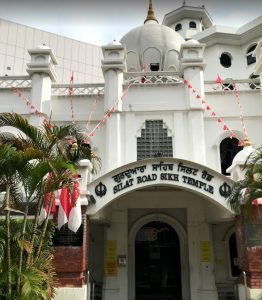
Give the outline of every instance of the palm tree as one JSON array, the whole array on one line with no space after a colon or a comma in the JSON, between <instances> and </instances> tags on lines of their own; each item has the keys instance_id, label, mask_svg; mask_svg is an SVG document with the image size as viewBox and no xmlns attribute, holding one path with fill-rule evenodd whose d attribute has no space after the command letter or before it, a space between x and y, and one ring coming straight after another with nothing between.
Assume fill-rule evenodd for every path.
<instances>
[{"instance_id":1,"label":"palm tree","mask_svg":"<svg viewBox=\"0 0 262 300\"><path fill-rule=\"evenodd\" d=\"M244 179L239 181L234 184L232 192L228 199L228 202L233 210L238 214L242 214L246 218L254 218L253 210L254 204L257 204L257 199L262 198L262 146L252 152L249 156L244 166L245 172L246 170Z\"/></svg>"},{"instance_id":2,"label":"palm tree","mask_svg":"<svg viewBox=\"0 0 262 300\"><path fill-rule=\"evenodd\" d=\"M0 153L0 170L6 171L0 173L0 193L4 188L9 192L13 201L13 208L19 208L23 204L23 212L24 216L19 238L19 258L17 262L17 281L16 290L18 295L27 295L28 299L32 299L32 294L26 284L36 277L37 265L43 269L43 265L48 262L46 272L37 273L39 279L34 285L40 287L45 281L45 287L49 292L49 299L53 294L53 285L52 276L47 277L49 272L53 276L52 263L52 256L49 249L46 245L45 241L50 239L48 228L49 224L48 219L50 212L41 228L38 223L40 209L43 202L43 196L48 193L52 193L60 188L64 183L70 186L72 176L76 171L76 165L77 161L83 158L87 158L93 161L99 161L90 148L83 140L82 135L79 129L71 125L58 127L45 124L41 127L37 128L29 124L28 121L17 114L11 113L0 114L0 127L7 126L11 126L20 132L16 135L0 133L0 143L3 152L9 150L11 156L6 156L5 152ZM28 212L33 203L36 206L34 220L32 223L28 223ZM10 296L11 274L11 265L10 260L7 260L8 268L7 285ZM1 249L5 248L9 254L8 246L10 243L10 231L9 229L7 244L2 244L0 236L0 259L1 257ZM6 227L10 229L10 210L7 209ZM11 166L4 169L1 168L1 163ZM52 180L48 180L48 174L52 174ZM21 271L24 265L27 275ZM8 203L5 207L9 207L9 197L6 197ZM21 189L22 194L17 191ZM24 284L21 287L21 280ZM51 200L49 204L51 208ZM23 200L21 204L21 197Z\"/></svg>"}]
</instances>

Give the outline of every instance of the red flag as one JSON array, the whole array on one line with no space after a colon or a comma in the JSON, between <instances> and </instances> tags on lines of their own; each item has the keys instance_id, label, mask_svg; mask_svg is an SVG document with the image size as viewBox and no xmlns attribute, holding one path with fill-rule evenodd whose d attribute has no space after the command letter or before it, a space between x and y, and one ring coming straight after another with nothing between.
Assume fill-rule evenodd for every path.
<instances>
[{"instance_id":1,"label":"red flag","mask_svg":"<svg viewBox=\"0 0 262 300\"><path fill-rule=\"evenodd\" d=\"M252 205L254 205L258 206L259 205L258 200L259 199L255 199L252 201Z\"/></svg>"},{"instance_id":2,"label":"red flag","mask_svg":"<svg viewBox=\"0 0 262 300\"><path fill-rule=\"evenodd\" d=\"M230 135L230 139L231 138L235 137L235 133L231 131L229 137Z\"/></svg>"},{"instance_id":3,"label":"red flag","mask_svg":"<svg viewBox=\"0 0 262 300\"><path fill-rule=\"evenodd\" d=\"M224 131L229 130L228 126L226 125L224 125L223 128Z\"/></svg>"},{"instance_id":4,"label":"red flag","mask_svg":"<svg viewBox=\"0 0 262 300\"><path fill-rule=\"evenodd\" d=\"M72 84L74 80L73 71L70 78L70 84Z\"/></svg>"},{"instance_id":5,"label":"red flag","mask_svg":"<svg viewBox=\"0 0 262 300\"><path fill-rule=\"evenodd\" d=\"M66 187L62 187L60 195L60 200L58 216L58 229L59 229L65 224L68 222L69 215L72 208L72 206L70 200L70 195L68 190Z\"/></svg>"},{"instance_id":6,"label":"red flag","mask_svg":"<svg viewBox=\"0 0 262 300\"><path fill-rule=\"evenodd\" d=\"M217 74L216 83L218 84L222 84L222 80L220 76L218 75Z\"/></svg>"},{"instance_id":7,"label":"red flag","mask_svg":"<svg viewBox=\"0 0 262 300\"><path fill-rule=\"evenodd\" d=\"M50 214L55 214L56 212L56 208L55 197L54 193L52 193L50 192L45 195L44 194L43 201L43 205L40 212L39 219L39 223L41 223L46 219L48 211L50 200L52 203Z\"/></svg>"},{"instance_id":8,"label":"red flag","mask_svg":"<svg viewBox=\"0 0 262 300\"><path fill-rule=\"evenodd\" d=\"M71 196L71 200L72 208L69 215L68 224L68 228L74 232L78 232L77 231L81 225L82 221L81 207L80 198L80 188L78 180L78 178L76 178L74 184L73 190Z\"/></svg>"},{"instance_id":9,"label":"red flag","mask_svg":"<svg viewBox=\"0 0 262 300\"><path fill-rule=\"evenodd\" d=\"M218 123L221 123L223 121L221 120L223 119L219 118L217 119Z\"/></svg>"}]
</instances>

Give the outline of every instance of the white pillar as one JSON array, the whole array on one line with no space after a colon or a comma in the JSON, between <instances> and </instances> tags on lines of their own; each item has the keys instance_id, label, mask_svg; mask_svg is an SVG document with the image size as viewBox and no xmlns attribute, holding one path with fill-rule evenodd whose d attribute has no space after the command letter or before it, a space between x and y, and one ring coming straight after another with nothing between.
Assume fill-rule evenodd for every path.
<instances>
[{"instance_id":1,"label":"white pillar","mask_svg":"<svg viewBox=\"0 0 262 300\"><path fill-rule=\"evenodd\" d=\"M110 226L106 231L106 241L111 240L116 241L116 252L117 256L122 255L127 257L128 251L128 225L127 223L128 219L127 210L113 210L112 222ZM117 266L117 277L105 277L104 284L104 292L103 290L104 298L102 299L110 300L114 300L119 299L124 300L128 300L128 265L124 266Z\"/></svg>"},{"instance_id":2,"label":"white pillar","mask_svg":"<svg viewBox=\"0 0 262 300\"><path fill-rule=\"evenodd\" d=\"M189 159L198 163L202 164L206 164L206 150L205 143L204 120L204 111L202 107L201 99L203 99L204 95L204 87L203 70L206 64L204 62L203 56L205 45L200 43L196 41L191 40L184 43L181 48L180 53L181 68L184 72L184 78L192 87L190 90L185 84L185 100L187 104L188 114L188 136L187 140L188 158ZM200 100L196 98L197 93L200 97L201 96ZM194 88L196 91L194 94L192 91Z\"/></svg>"},{"instance_id":3,"label":"white pillar","mask_svg":"<svg viewBox=\"0 0 262 300\"><path fill-rule=\"evenodd\" d=\"M31 62L27 64L28 68L27 71L31 77L32 84L31 93L31 101L33 106L40 112L44 114L48 118L50 117L51 107L51 84L56 81L56 75L54 67L57 63L56 59L52 51L49 47L45 46L39 46L38 48L32 49L28 51L31 57ZM41 125L43 119L38 117L39 116L32 115L30 119L30 123L36 126Z\"/></svg>"},{"instance_id":4,"label":"white pillar","mask_svg":"<svg viewBox=\"0 0 262 300\"><path fill-rule=\"evenodd\" d=\"M102 69L104 74L105 84L104 100L105 105L104 109L105 113L110 112L110 116L107 121L106 126L106 161L105 159L106 167L106 172L116 168L121 165L121 154L122 156L121 147L121 126L122 122L121 117L122 106L122 102L120 98L123 91L122 87L123 83L123 73L126 68L125 47L119 43L115 42L102 47L104 58L102 61ZM114 108L114 112L111 112L112 108Z\"/></svg>"},{"instance_id":5,"label":"white pillar","mask_svg":"<svg viewBox=\"0 0 262 300\"><path fill-rule=\"evenodd\" d=\"M217 290L215 284L215 279L213 267L214 263L213 264L214 258L212 248L213 245L212 238L211 226L205 222L205 219L202 204L197 207L192 207L188 208L187 213L187 220L189 256L190 276L190 280L191 300L218 300ZM211 256L207 255L207 261L203 261L203 251L210 251ZM203 244L205 245L206 249L203 249Z\"/></svg>"}]
</instances>

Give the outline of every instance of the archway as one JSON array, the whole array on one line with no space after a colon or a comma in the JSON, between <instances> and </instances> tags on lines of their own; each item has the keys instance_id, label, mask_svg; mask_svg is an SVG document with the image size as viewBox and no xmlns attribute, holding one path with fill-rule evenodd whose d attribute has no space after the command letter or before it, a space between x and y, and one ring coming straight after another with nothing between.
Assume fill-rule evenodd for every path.
<instances>
[{"instance_id":1,"label":"archway","mask_svg":"<svg viewBox=\"0 0 262 300\"><path fill-rule=\"evenodd\" d=\"M187 237L187 233L178 221L172 217L161 213L155 213L146 215L135 222L130 229L129 234L129 299L151 299L149 300L160 299L189 299L190 295L188 250ZM169 241L173 239L174 242L171 248L172 242L168 245L171 249L170 252L177 253L177 261L179 261L180 266L175 266L176 271L171 271L171 274L167 274L167 278L161 277L161 284L159 283L158 287L160 292L168 291L168 286L165 290L164 283L169 284L169 282L173 283L173 295L176 291L182 296L180 297L168 296L168 293L165 298L164 292L161 296L154 294L155 298L152 295L147 298L140 295L136 295L137 290L136 249L136 245L137 237L140 238L142 229L147 227L152 227L162 232L157 234L161 245L166 237ZM177 275L180 281L180 282L174 285L174 279ZM164 263L162 266L161 273L166 276ZM170 235L160 235L160 234L168 231L164 229L166 227L169 231ZM157 231L152 231L153 235ZM163 253L160 252L160 258ZM160 280L158 277L154 280ZM175 247L177 251L173 251ZM159 286L163 284L164 287Z\"/></svg>"},{"instance_id":2,"label":"archway","mask_svg":"<svg viewBox=\"0 0 262 300\"><path fill-rule=\"evenodd\" d=\"M182 299L181 272L181 267L180 242L177 232L167 223L160 221L154 221L148 223L141 227L136 236L135 243L135 270L136 292L136 300L142 300L149 299L153 300L160 299Z\"/></svg>"}]
</instances>

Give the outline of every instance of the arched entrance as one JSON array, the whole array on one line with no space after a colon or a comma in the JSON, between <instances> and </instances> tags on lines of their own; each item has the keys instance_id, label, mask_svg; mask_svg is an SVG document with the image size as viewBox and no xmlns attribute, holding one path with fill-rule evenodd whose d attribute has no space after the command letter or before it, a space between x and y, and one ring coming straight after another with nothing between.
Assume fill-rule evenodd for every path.
<instances>
[{"instance_id":1,"label":"arched entrance","mask_svg":"<svg viewBox=\"0 0 262 300\"><path fill-rule=\"evenodd\" d=\"M160 221L154 221L148 223L141 227L136 236L135 243L135 270L136 300L142 300L149 299L153 300L160 299L174 299L178 300L182 299L181 274L180 243L178 235L174 229L167 223Z\"/></svg>"},{"instance_id":2,"label":"arched entrance","mask_svg":"<svg viewBox=\"0 0 262 300\"><path fill-rule=\"evenodd\" d=\"M136 221L130 229L129 234L129 299L144 300L148 299L153 300L166 299L175 300L190 299L189 270L187 233L178 221L172 217L161 213L152 213L144 216ZM144 294L148 291L147 295Z\"/></svg>"}]
</instances>

